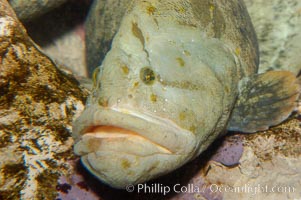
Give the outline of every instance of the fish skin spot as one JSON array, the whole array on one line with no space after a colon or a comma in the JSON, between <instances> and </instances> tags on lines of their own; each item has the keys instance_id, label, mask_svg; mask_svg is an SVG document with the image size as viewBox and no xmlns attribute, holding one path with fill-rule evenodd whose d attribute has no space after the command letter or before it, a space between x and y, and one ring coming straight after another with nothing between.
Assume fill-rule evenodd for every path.
<instances>
[{"instance_id":1,"label":"fish skin spot","mask_svg":"<svg viewBox=\"0 0 301 200\"><path fill-rule=\"evenodd\" d=\"M97 77L100 71L100 69L98 66L93 72L92 76L93 86L96 87L97 85Z\"/></svg>"},{"instance_id":2,"label":"fish skin spot","mask_svg":"<svg viewBox=\"0 0 301 200\"><path fill-rule=\"evenodd\" d=\"M183 121L184 120L186 119L186 115L185 111L181 112L180 111L179 118L179 119Z\"/></svg>"},{"instance_id":3,"label":"fish skin spot","mask_svg":"<svg viewBox=\"0 0 301 200\"><path fill-rule=\"evenodd\" d=\"M128 66L124 65L122 66L121 67L121 68L124 74L127 75L129 74L129 70Z\"/></svg>"},{"instance_id":4,"label":"fish skin spot","mask_svg":"<svg viewBox=\"0 0 301 200\"><path fill-rule=\"evenodd\" d=\"M186 56L191 56L191 53L189 51L185 50L184 49L183 54Z\"/></svg>"},{"instance_id":5,"label":"fish skin spot","mask_svg":"<svg viewBox=\"0 0 301 200\"><path fill-rule=\"evenodd\" d=\"M100 140L96 140L90 139L89 141L88 139L87 146L89 151L92 152L96 152L98 150L99 144L100 146L102 142Z\"/></svg>"},{"instance_id":6,"label":"fish skin spot","mask_svg":"<svg viewBox=\"0 0 301 200\"><path fill-rule=\"evenodd\" d=\"M241 50L238 46L235 50L235 54L238 56L241 54Z\"/></svg>"},{"instance_id":7,"label":"fish skin spot","mask_svg":"<svg viewBox=\"0 0 301 200\"><path fill-rule=\"evenodd\" d=\"M109 101L108 103L108 99L100 98L99 97L98 102L99 106L106 107L108 107Z\"/></svg>"},{"instance_id":8,"label":"fish skin spot","mask_svg":"<svg viewBox=\"0 0 301 200\"><path fill-rule=\"evenodd\" d=\"M154 17L154 21L157 26L159 26L158 20L155 18Z\"/></svg>"},{"instance_id":9,"label":"fish skin spot","mask_svg":"<svg viewBox=\"0 0 301 200\"><path fill-rule=\"evenodd\" d=\"M215 6L211 4L209 9L210 9L211 12L213 12L215 8Z\"/></svg>"},{"instance_id":10,"label":"fish skin spot","mask_svg":"<svg viewBox=\"0 0 301 200\"><path fill-rule=\"evenodd\" d=\"M223 87L225 88L225 91L228 95L230 92L230 88L227 86Z\"/></svg>"},{"instance_id":11,"label":"fish skin spot","mask_svg":"<svg viewBox=\"0 0 301 200\"><path fill-rule=\"evenodd\" d=\"M153 102L157 102L157 95L153 94L150 95L150 100Z\"/></svg>"},{"instance_id":12,"label":"fish skin spot","mask_svg":"<svg viewBox=\"0 0 301 200\"><path fill-rule=\"evenodd\" d=\"M134 82L133 87L136 88L139 86L139 82Z\"/></svg>"},{"instance_id":13,"label":"fish skin spot","mask_svg":"<svg viewBox=\"0 0 301 200\"><path fill-rule=\"evenodd\" d=\"M196 126L192 125L193 126L190 126L189 130L193 133L195 133L196 129Z\"/></svg>"},{"instance_id":14,"label":"fish skin spot","mask_svg":"<svg viewBox=\"0 0 301 200\"><path fill-rule=\"evenodd\" d=\"M185 14L186 12L186 11L185 7L182 6L178 8L177 7L176 11L181 14Z\"/></svg>"},{"instance_id":15,"label":"fish skin spot","mask_svg":"<svg viewBox=\"0 0 301 200\"><path fill-rule=\"evenodd\" d=\"M210 18L213 19L214 14L215 6L211 4L209 8L210 12Z\"/></svg>"},{"instance_id":16,"label":"fish skin spot","mask_svg":"<svg viewBox=\"0 0 301 200\"><path fill-rule=\"evenodd\" d=\"M157 9L153 6L151 5L152 6L148 6L146 10L149 15L154 15L154 13L155 13Z\"/></svg>"},{"instance_id":17,"label":"fish skin spot","mask_svg":"<svg viewBox=\"0 0 301 200\"><path fill-rule=\"evenodd\" d=\"M177 57L176 59L178 63L181 67L184 67L185 66L185 62L181 57Z\"/></svg>"},{"instance_id":18,"label":"fish skin spot","mask_svg":"<svg viewBox=\"0 0 301 200\"><path fill-rule=\"evenodd\" d=\"M127 169L131 167L131 163L126 159L122 159L121 164L121 165L123 169Z\"/></svg>"},{"instance_id":19,"label":"fish skin spot","mask_svg":"<svg viewBox=\"0 0 301 200\"><path fill-rule=\"evenodd\" d=\"M137 23L133 22L132 23L132 32L135 37L138 38L144 48L145 45L145 40L142 32L140 28L139 28Z\"/></svg>"},{"instance_id":20,"label":"fish skin spot","mask_svg":"<svg viewBox=\"0 0 301 200\"><path fill-rule=\"evenodd\" d=\"M97 85L97 88L101 88L101 82L99 81Z\"/></svg>"}]
</instances>

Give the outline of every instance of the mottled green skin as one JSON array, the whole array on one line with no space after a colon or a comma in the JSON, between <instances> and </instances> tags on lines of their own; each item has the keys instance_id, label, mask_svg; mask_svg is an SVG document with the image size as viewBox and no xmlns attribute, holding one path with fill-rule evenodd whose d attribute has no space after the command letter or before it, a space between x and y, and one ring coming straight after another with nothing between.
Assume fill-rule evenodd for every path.
<instances>
[{"instance_id":1,"label":"mottled green skin","mask_svg":"<svg viewBox=\"0 0 301 200\"><path fill-rule=\"evenodd\" d=\"M191 3L195 5L194 10L195 17L199 20L198 22L204 29L208 36L216 38L221 38L242 49L242 59L246 61L253 68L258 65L259 59L255 58L258 54L258 50L256 36L253 31L253 27L250 24L249 16L246 12L245 7L242 2L228 1L227 3L218 1L204 1L200 4L198 0L191 1ZM107 52L110 51L112 40L119 28L123 16L126 10L125 7L133 0L112 0L108 1L98 0L93 2L93 3L85 24L86 31L87 59L87 65L90 77L92 74L94 69L101 64ZM222 9L214 6L219 4L226 6ZM233 16L229 18L224 17L229 15ZM254 65L253 57L256 60ZM212 14L213 20L210 17Z\"/></svg>"},{"instance_id":2,"label":"mottled green skin","mask_svg":"<svg viewBox=\"0 0 301 200\"><path fill-rule=\"evenodd\" d=\"M86 109L75 123L73 134L76 141L75 153L82 156L82 161L89 170L104 181L115 187L123 187L127 184L143 182L175 169L194 158L207 148L225 129L230 115L238 95L238 84L241 79L257 72L258 58L258 52L255 34L247 12L242 1L211 1L207 0L197 1L190 0L162 1L157 0L135 1L130 2L119 29L114 38L111 49L106 56L101 66L94 74L94 88L87 104ZM136 132L145 139L142 143L140 137L128 136L133 138L111 140L100 134L84 134L89 127L101 125L118 127ZM140 147L144 141L145 148Z\"/></svg>"}]
</instances>

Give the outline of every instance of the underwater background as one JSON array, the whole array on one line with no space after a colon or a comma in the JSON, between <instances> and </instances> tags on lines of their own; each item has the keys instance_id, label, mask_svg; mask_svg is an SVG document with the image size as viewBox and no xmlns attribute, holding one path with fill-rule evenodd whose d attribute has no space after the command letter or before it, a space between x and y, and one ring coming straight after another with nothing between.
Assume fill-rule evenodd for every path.
<instances>
[{"instance_id":1,"label":"underwater background","mask_svg":"<svg viewBox=\"0 0 301 200\"><path fill-rule=\"evenodd\" d=\"M72 123L84 109L87 96L90 92L91 76L95 67L100 64L110 47L110 43L113 36L111 32L105 33L98 31L101 27L87 30L85 23L88 17L93 20L112 20L122 17L126 4L130 1L98 0L98 4L89 0L63 0L51 1L37 0L30 3L20 0L0 0L0 175L0 200L21 199L45 199L68 200L83 199L92 200L101 199L105 200L116 199L207 199L211 200L228 199L301 199L301 105L296 102L295 112L283 123L268 130L252 134L244 134L232 132L220 138L196 159L167 175L138 186L131 186L125 190L114 189L102 183L84 168L79 157L73 153ZM300 77L301 63L301 2L297 0L253 0L245 2L257 34L260 53L260 72L272 70L288 70ZM100 5L99 12L88 12ZM101 41L97 47L90 46L97 41ZM118 23L113 25L112 29L118 29ZM94 53L100 51L96 59Z\"/></svg>"}]
</instances>

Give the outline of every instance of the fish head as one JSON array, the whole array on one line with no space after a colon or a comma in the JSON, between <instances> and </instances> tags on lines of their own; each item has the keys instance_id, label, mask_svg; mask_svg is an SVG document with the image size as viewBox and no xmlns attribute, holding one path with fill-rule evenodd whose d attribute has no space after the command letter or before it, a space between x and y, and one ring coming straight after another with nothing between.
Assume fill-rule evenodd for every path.
<instances>
[{"instance_id":1,"label":"fish head","mask_svg":"<svg viewBox=\"0 0 301 200\"><path fill-rule=\"evenodd\" d=\"M124 17L119 30L114 38L111 49L106 56L101 66L97 68L93 76L94 82L94 88L90 96L85 109L79 118L75 122L73 128L73 136L75 140L75 153L81 156L82 162L87 169L105 183L117 188L123 188L127 185L141 183L165 174L183 165L206 149L224 128L228 119L236 94L239 70L235 56L222 42L213 38L207 38L194 26L186 25L175 20L172 13L168 14L168 9L162 17L153 18L145 11L148 4L137 3Z\"/></svg>"},{"instance_id":2,"label":"fish head","mask_svg":"<svg viewBox=\"0 0 301 200\"><path fill-rule=\"evenodd\" d=\"M223 94L224 88L209 67L201 67L207 65L201 62L196 63L188 58L184 60L187 64L188 74L178 62L179 54L185 59L182 50L166 50L158 44L161 51L154 54L150 53L151 61L146 58L143 62L139 61L142 57L138 56L136 61L128 61L129 57L118 50L110 52L101 68L97 70L98 74L95 80L95 87L89 99L85 110L74 124L73 135L75 139L75 153L81 156L82 162L86 168L101 180L110 185L117 188L123 188L127 185L141 183L172 171L186 163L205 149L215 139L226 123L229 114L223 110L224 102ZM171 56L174 52L173 59L167 59L159 60L160 55ZM201 70L192 68L198 64ZM200 74L208 75L201 78ZM115 57L115 53L120 56ZM207 87L208 83L212 87Z\"/></svg>"}]
</instances>

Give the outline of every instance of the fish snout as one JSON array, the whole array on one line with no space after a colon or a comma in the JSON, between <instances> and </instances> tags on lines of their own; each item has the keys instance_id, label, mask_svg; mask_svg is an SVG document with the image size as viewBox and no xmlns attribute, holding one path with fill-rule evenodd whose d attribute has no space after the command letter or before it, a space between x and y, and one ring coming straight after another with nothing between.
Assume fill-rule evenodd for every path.
<instances>
[{"instance_id":1,"label":"fish snout","mask_svg":"<svg viewBox=\"0 0 301 200\"><path fill-rule=\"evenodd\" d=\"M124 188L128 185L141 183L165 174L181 166L191 158L195 147L194 140L182 130L178 127L165 123L158 122L158 119L149 119L145 116L142 117L137 115L110 110L102 110L102 112L94 115L98 120L89 120L91 125L81 133L77 133L75 138L76 142L74 149L75 153L81 156L81 160L84 166L95 176L105 183L117 188ZM83 121L87 122L87 119L84 120L79 118L78 122Z\"/></svg>"}]
</instances>

